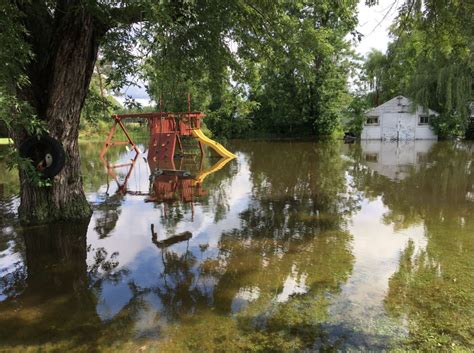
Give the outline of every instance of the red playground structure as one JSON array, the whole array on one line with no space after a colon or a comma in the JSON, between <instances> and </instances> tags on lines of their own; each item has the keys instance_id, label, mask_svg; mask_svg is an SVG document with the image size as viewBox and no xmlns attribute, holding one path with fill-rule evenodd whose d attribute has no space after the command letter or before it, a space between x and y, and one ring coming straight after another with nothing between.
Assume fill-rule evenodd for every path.
<instances>
[{"instance_id":1,"label":"red playground structure","mask_svg":"<svg viewBox=\"0 0 474 353\"><path fill-rule=\"evenodd\" d=\"M184 155L184 152L181 137L186 136L191 136L198 140L202 155L204 143L210 147L222 157L231 159L237 157L220 144L206 137L201 130L201 120L206 116L202 112L190 112L190 99L188 95L188 112L180 112L176 113L166 112L140 113L130 114L113 115L114 122L101 152L101 158L104 158L108 148L114 145L131 145L139 155L141 152L129 134L123 122L124 120L134 121L146 119L148 124L150 136L149 141L148 158L150 165L155 163L158 168L171 170L175 169L173 161L175 157ZM122 130L128 141L113 141L117 126ZM179 153L175 153L178 146Z\"/></svg>"},{"instance_id":2,"label":"red playground structure","mask_svg":"<svg viewBox=\"0 0 474 353\"><path fill-rule=\"evenodd\" d=\"M169 112L161 112L112 115L114 121L100 154L101 159L107 169L108 174L117 182L118 188L117 192L122 194L141 195L148 196L146 201L172 203L179 201L187 203L200 198L208 193L201 188L202 183L206 177L220 169L236 156L230 152L221 145L205 136L201 129L201 121L205 116L202 112L190 112L190 99L188 95L188 112L173 113ZM150 169L150 185L149 192L134 191L128 190L127 184L141 152L139 148L126 129L125 122L142 122L144 119L147 123L149 131L148 152L145 159ZM105 157L109 148L116 145L131 146L137 154L127 162L119 164L109 164ZM193 163L186 166L196 171L184 170L186 157L192 157L196 154L185 153L183 146L183 137L190 137L198 141L201 154L199 168ZM221 156L220 160L207 169L203 169L203 147L205 143ZM124 182L120 182L116 172L117 168L128 168ZM121 129L126 139L125 141L113 141L117 128ZM177 163L178 169L175 165L175 157L180 157Z\"/></svg>"}]
</instances>

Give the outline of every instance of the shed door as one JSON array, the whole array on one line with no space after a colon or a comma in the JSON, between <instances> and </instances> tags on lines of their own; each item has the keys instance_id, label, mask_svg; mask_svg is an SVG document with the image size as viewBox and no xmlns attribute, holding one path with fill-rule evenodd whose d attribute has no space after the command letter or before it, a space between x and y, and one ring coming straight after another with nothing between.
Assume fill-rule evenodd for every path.
<instances>
[{"instance_id":1,"label":"shed door","mask_svg":"<svg viewBox=\"0 0 474 353\"><path fill-rule=\"evenodd\" d=\"M412 115L408 113L384 113L382 121L382 139L387 140L415 140L415 132L416 122Z\"/></svg>"}]
</instances>

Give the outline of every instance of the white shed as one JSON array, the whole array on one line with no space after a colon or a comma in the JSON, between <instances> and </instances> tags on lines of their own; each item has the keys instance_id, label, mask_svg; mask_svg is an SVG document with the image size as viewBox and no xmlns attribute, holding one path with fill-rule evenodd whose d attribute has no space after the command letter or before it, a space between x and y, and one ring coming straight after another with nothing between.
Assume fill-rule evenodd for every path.
<instances>
[{"instance_id":1,"label":"white shed","mask_svg":"<svg viewBox=\"0 0 474 353\"><path fill-rule=\"evenodd\" d=\"M411 101L407 98L402 96L398 96L373 109L369 110L366 114L366 119L361 136L361 140L386 140L390 141L403 140L435 140L438 138L429 123L431 117L439 114L429 109L425 109L419 105L414 109Z\"/></svg>"}]
</instances>

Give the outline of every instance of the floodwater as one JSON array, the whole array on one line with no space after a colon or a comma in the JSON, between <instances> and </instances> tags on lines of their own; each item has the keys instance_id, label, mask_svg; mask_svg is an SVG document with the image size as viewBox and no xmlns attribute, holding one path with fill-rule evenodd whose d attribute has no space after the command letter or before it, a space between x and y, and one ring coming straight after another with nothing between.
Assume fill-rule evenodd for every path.
<instances>
[{"instance_id":1,"label":"floodwater","mask_svg":"<svg viewBox=\"0 0 474 353\"><path fill-rule=\"evenodd\" d=\"M81 145L84 186L95 213L90 220L80 224L62 224L22 228L16 222L18 182L15 173L0 174L0 351L212 352L389 351L470 351L474 349L474 144L459 142L364 143L349 145L338 143L234 141L228 145L239 157L206 176L198 186L188 179L165 175L155 177L150 188L150 166L142 153L129 171L129 165L116 170L116 179L109 175L98 157L100 144L86 143ZM178 168L200 176L199 171L211 171L216 159L187 158ZM127 163L135 154L118 148L108 153L112 162Z\"/></svg>"}]
</instances>

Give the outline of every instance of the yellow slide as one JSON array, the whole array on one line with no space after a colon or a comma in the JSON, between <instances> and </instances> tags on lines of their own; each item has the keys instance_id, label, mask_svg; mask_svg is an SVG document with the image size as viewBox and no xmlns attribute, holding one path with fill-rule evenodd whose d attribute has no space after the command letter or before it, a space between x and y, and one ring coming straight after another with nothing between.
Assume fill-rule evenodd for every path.
<instances>
[{"instance_id":1,"label":"yellow slide","mask_svg":"<svg viewBox=\"0 0 474 353\"><path fill-rule=\"evenodd\" d=\"M228 158L223 157L221 159L208 169L204 171L201 171L197 177L195 179L194 184L202 184L205 178L209 175L223 168L228 162L232 160L232 158Z\"/></svg>"},{"instance_id":2,"label":"yellow slide","mask_svg":"<svg viewBox=\"0 0 474 353\"><path fill-rule=\"evenodd\" d=\"M8 145L13 144L13 140L10 138L0 138L0 145Z\"/></svg>"},{"instance_id":3,"label":"yellow slide","mask_svg":"<svg viewBox=\"0 0 474 353\"><path fill-rule=\"evenodd\" d=\"M230 159L236 158L236 155L235 155L229 151L223 146L215 141L205 136L201 129L193 129L192 132L193 136L195 137L201 142L208 145L209 146L221 156L225 158L232 158Z\"/></svg>"}]
</instances>

